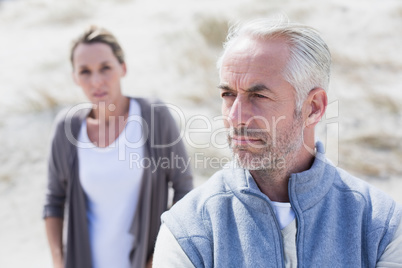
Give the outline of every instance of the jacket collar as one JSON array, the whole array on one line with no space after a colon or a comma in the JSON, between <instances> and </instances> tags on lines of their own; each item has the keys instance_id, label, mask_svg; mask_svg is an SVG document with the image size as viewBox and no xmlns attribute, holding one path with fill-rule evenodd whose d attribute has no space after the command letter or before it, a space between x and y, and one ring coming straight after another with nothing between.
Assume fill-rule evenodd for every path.
<instances>
[{"instance_id":1,"label":"jacket collar","mask_svg":"<svg viewBox=\"0 0 402 268\"><path fill-rule=\"evenodd\" d=\"M288 186L289 195L292 205L296 209L298 208L304 211L312 207L316 204L327 194L333 183L337 171L331 162L325 157L323 144L320 142L316 142L316 154L314 162L310 169L299 173L292 174Z\"/></svg>"},{"instance_id":2,"label":"jacket collar","mask_svg":"<svg viewBox=\"0 0 402 268\"><path fill-rule=\"evenodd\" d=\"M333 182L336 169L325 156L323 144L321 142L317 142L315 159L310 169L299 173L291 174L288 186L289 195L292 205L296 209L305 210L313 206L323 198L329 190ZM241 200L245 198L244 194L251 194L267 200L269 200L267 196L261 192L258 186L248 170L236 168L236 164L232 163L224 169L225 175L225 182L237 197Z\"/></svg>"}]
</instances>

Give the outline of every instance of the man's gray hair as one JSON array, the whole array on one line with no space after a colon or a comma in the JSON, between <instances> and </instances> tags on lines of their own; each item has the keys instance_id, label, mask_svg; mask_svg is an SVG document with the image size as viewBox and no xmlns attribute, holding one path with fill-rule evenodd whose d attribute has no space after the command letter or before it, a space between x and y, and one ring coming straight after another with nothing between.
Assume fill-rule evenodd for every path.
<instances>
[{"instance_id":1,"label":"man's gray hair","mask_svg":"<svg viewBox=\"0 0 402 268\"><path fill-rule=\"evenodd\" d=\"M290 56L289 60L283 74L284 78L296 89L296 108L300 110L309 92L313 89L319 87L327 91L329 83L330 73L331 57L330 52L326 44L315 29L308 26L290 22L283 17L274 20L268 19L261 19L253 20L242 25L235 25L230 28L224 47L223 53L216 64L220 72L223 60L228 50L236 41L240 37L246 37L267 40L277 38L284 38L289 46Z\"/></svg>"}]
</instances>

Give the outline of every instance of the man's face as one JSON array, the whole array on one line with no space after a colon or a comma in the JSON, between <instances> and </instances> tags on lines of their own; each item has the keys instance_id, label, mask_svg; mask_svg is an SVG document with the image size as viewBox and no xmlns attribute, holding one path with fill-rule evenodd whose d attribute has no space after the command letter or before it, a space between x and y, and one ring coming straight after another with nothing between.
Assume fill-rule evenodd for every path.
<instances>
[{"instance_id":1,"label":"man's face","mask_svg":"<svg viewBox=\"0 0 402 268\"><path fill-rule=\"evenodd\" d=\"M226 116L225 125L229 130L228 141L237 162L241 167L252 170L272 170L284 168L293 162L292 155L303 146L302 128L303 124L301 113L295 110L295 89L282 76L289 57L289 50L283 39L277 39L261 41L243 37L230 48L223 60L220 76L221 81L219 86L223 100L222 107L222 114Z\"/></svg>"}]
</instances>

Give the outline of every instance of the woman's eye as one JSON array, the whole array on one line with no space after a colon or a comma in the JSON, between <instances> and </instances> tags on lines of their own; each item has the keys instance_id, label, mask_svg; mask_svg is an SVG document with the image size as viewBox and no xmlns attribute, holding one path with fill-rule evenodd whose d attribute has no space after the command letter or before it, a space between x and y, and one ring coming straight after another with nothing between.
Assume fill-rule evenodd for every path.
<instances>
[{"instance_id":1,"label":"woman's eye","mask_svg":"<svg viewBox=\"0 0 402 268\"><path fill-rule=\"evenodd\" d=\"M104 66L100 69L103 71L109 70L111 68L108 66Z\"/></svg>"},{"instance_id":2,"label":"woman's eye","mask_svg":"<svg viewBox=\"0 0 402 268\"><path fill-rule=\"evenodd\" d=\"M82 75L90 74L90 71L88 70L81 70L79 73Z\"/></svg>"}]
</instances>

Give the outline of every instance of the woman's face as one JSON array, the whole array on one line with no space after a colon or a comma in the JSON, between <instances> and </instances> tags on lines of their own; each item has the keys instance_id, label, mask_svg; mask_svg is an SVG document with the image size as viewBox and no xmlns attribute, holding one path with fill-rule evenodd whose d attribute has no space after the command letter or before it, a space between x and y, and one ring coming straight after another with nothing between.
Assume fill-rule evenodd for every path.
<instances>
[{"instance_id":1,"label":"woman's face","mask_svg":"<svg viewBox=\"0 0 402 268\"><path fill-rule=\"evenodd\" d=\"M126 65L120 63L113 53L111 48L107 44L101 43L86 44L80 43L75 49L73 55L73 78L75 83L82 88L88 99L94 104L98 104L103 101L107 105L114 103L122 96L121 92L120 83L121 78L125 76L126 72Z\"/></svg>"}]
</instances>

